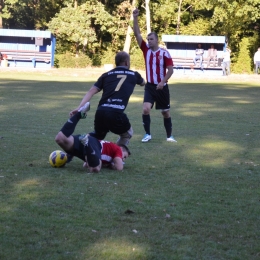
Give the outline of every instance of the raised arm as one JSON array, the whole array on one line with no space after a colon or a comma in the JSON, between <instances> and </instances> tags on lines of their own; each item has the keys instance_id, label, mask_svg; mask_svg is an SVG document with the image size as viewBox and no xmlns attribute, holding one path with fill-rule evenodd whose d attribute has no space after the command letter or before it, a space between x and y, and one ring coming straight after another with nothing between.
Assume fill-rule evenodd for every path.
<instances>
[{"instance_id":1,"label":"raised arm","mask_svg":"<svg viewBox=\"0 0 260 260\"><path fill-rule=\"evenodd\" d=\"M79 111L77 110L91 100L92 96L96 94L97 92L98 94L98 88L97 88L94 86L93 85L87 93L86 93L78 107L78 108L75 109L70 112L70 116L72 116Z\"/></svg>"},{"instance_id":2,"label":"raised arm","mask_svg":"<svg viewBox=\"0 0 260 260\"><path fill-rule=\"evenodd\" d=\"M135 37L139 46L141 46L141 45L143 38L142 38L138 22L139 10L137 9L136 8L133 12L133 29Z\"/></svg>"}]
</instances>

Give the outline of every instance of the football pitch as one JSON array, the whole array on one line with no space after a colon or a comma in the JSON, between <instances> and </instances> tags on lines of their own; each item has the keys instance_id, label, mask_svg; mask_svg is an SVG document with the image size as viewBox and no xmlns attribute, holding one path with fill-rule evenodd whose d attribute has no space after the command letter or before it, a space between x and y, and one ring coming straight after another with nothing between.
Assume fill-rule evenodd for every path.
<instances>
[{"instance_id":1,"label":"football pitch","mask_svg":"<svg viewBox=\"0 0 260 260\"><path fill-rule=\"evenodd\" d=\"M152 140L147 143L140 143L144 133L142 122L142 109L143 87L136 86L126 111L135 132L129 146L132 154L126 161L124 170L120 172L104 169L99 173L91 174L82 167L83 162L76 158L69 164L62 168L52 168L48 161L49 154L59 148L53 139L68 118L69 112L77 106L86 92L100 74L89 77L69 70L60 74L49 71L41 72L0 71L0 191L1 197L0 212L0 259L8 260L19 259L59 260L63 259L126 260L134 259L147 260L242 259L260 259L260 101L260 90L259 81L205 80L177 79L170 82L171 102L171 113L173 125L173 134L178 143L167 143L162 117L159 111L153 109L151 113L151 128ZM91 108L86 119L80 121L74 133L81 134L92 131L95 111L101 94L97 94L91 101ZM108 133L106 140L117 142L117 136Z\"/></svg>"}]
</instances>

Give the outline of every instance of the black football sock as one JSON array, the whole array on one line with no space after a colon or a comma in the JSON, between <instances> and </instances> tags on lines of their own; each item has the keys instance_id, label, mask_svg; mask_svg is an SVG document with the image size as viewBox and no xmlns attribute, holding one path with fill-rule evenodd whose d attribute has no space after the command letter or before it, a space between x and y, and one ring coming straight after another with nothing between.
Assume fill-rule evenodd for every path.
<instances>
[{"instance_id":1,"label":"black football sock","mask_svg":"<svg viewBox=\"0 0 260 260\"><path fill-rule=\"evenodd\" d=\"M172 134L172 124L171 117L167 118L164 118L164 124L167 136L168 139Z\"/></svg>"},{"instance_id":2,"label":"black football sock","mask_svg":"<svg viewBox=\"0 0 260 260\"><path fill-rule=\"evenodd\" d=\"M78 112L75 114L70 118L69 118L62 128L61 131L66 137L68 137L72 135L75 129L77 124L81 118L81 114L82 113Z\"/></svg>"},{"instance_id":3,"label":"black football sock","mask_svg":"<svg viewBox=\"0 0 260 260\"><path fill-rule=\"evenodd\" d=\"M150 125L151 121L149 113L148 115L142 115L144 129L147 135L148 133L150 136Z\"/></svg>"}]
</instances>

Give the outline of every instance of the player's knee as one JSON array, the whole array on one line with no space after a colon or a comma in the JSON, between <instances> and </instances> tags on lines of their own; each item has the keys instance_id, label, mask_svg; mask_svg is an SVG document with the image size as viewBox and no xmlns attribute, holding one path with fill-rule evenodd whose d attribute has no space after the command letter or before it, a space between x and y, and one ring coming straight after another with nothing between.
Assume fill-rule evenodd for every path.
<instances>
[{"instance_id":1,"label":"player's knee","mask_svg":"<svg viewBox=\"0 0 260 260\"><path fill-rule=\"evenodd\" d=\"M144 115L148 115L150 112L153 105L152 104L148 102L144 102L143 105L143 113Z\"/></svg>"},{"instance_id":2,"label":"player's knee","mask_svg":"<svg viewBox=\"0 0 260 260\"><path fill-rule=\"evenodd\" d=\"M133 129L131 126L130 129L126 132L122 134L120 134L120 137L117 142L118 145L128 145L129 141L133 135Z\"/></svg>"},{"instance_id":3,"label":"player's knee","mask_svg":"<svg viewBox=\"0 0 260 260\"><path fill-rule=\"evenodd\" d=\"M55 142L59 145L64 143L64 136L63 133L62 135L60 131L56 136L55 138Z\"/></svg>"},{"instance_id":4,"label":"player's knee","mask_svg":"<svg viewBox=\"0 0 260 260\"><path fill-rule=\"evenodd\" d=\"M148 115L150 112L150 108L149 107L145 107L144 105L143 109L143 113L144 115Z\"/></svg>"},{"instance_id":5,"label":"player's knee","mask_svg":"<svg viewBox=\"0 0 260 260\"><path fill-rule=\"evenodd\" d=\"M162 110L161 112L164 118L169 118L170 116L170 110L168 109L164 109L166 110Z\"/></svg>"}]
</instances>

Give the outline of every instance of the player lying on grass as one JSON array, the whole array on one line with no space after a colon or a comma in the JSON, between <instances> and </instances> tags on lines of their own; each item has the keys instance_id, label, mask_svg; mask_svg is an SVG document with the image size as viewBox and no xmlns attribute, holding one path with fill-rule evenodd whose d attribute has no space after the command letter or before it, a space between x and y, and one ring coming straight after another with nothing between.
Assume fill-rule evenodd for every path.
<instances>
[{"instance_id":1,"label":"player lying on grass","mask_svg":"<svg viewBox=\"0 0 260 260\"><path fill-rule=\"evenodd\" d=\"M101 141L93 137L88 134L84 135L72 135L75 129L77 124L81 118L85 118L87 112L90 108L90 104L88 101L84 106L79 109L71 118L69 118L55 138L56 143L71 157L75 156L79 158L85 162L82 166L89 168L90 172L99 172L102 166L110 168L114 170L123 170L124 160L131 154L127 146L123 145L118 145L114 143L106 141Z\"/></svg>"}]
</instances>

